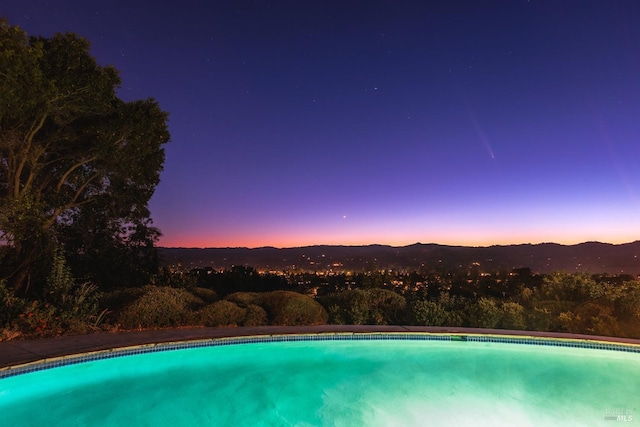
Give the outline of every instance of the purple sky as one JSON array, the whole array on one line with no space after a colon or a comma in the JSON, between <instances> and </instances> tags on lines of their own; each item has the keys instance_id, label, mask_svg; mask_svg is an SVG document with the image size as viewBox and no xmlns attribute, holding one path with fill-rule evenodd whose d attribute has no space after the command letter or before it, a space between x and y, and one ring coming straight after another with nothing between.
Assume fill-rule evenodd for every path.
<instances>
[{"instance_id":1,"label":"purple sky","mask_svg":"<svg viewBox=\"0 0 640 427\"><path fill-rule=\"evenodd\" d=\"M123 82L119 95L126 100L154 97L169 114L171 138L161 182L150 204L155 224L163 231L162 246L299 246L315 244L410 244L415 242L474 245L544 242L575 243L591 240L618 243L640 239L640 4L637 0L369 1L59 1L3 0L0 13L31 34L49 36L58 31L73 31L89 39L98 62L119 68Z\"/></svg>"}]
</instances>

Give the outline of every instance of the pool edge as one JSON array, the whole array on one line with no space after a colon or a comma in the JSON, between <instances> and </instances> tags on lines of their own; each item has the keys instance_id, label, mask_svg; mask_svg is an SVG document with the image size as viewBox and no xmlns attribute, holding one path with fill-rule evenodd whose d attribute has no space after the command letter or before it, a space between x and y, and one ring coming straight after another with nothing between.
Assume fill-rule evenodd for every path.
<instances>
[{"instance_id":1,"label":"pool edge","mask_svg":"<svg viewBox=\"0 0 640 427\"><path fill-rule=\"evenodd\" d=\"M276 341L302 341L342 339L422 339L458 341L490 342L578 347L640 353L640 340L623 338L529 331L497 330L466 328L381 326L353 325L349 328L327 325L323 327L202 328L198 328L199 334L187 333L177 334L177 339L166 339L176 334L160 334L161 331L155 331L158 336L157 342L147 342L154 334L137 335L129 332L130 342L112 346L101 344L82 351L73 351L73 347L59 347L52 355L39 357L37 352L31 353L31 360L8 363L0 367L0 379L20 374L98 359L124 356L132 354L172 350L184 348ZM49 339L49 345L64 344L64 340ZM28 346L38 341L20 341ZM0 351L11 341L0 343ZM91 336L76 336L73 341ZM138 344L135 338L144 338Z\"/></svg>"}]
</instances>

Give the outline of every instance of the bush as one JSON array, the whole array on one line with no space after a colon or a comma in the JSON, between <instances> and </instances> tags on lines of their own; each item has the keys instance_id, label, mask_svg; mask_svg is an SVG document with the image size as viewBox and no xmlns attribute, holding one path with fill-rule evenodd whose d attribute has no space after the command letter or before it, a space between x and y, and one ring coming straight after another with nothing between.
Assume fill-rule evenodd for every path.
<instances>
[{"instance_id":1,"label":"bush","mask_svg":"<svg viewBox=\"0 0 640 427\"><path fill-rule=\"evenodd\" d=\"M363 290L361 289L345 290L337 293L334 293L322 298L323 305L330 309L332 323L363 324L399 324L403 322L405 311L406 301L404 297L392 291L384 289L375 288Z\"/></svg>"},{"instance_id":2,"label":"bush","mask_svg":"<svg viewBox=\"0 0 640 427\"><path fill-rule=\"evenodd\" d=\"M261 304L271 320L271 325L287 325L291 326L300 325L313 325L326 324L328 317L327 313L321 305L309 296L289 291L275 291L258 294Z\"/></svg>"},{"instance_id":3,"label":"bush","mask_svg":"<svg viewBox=\"0 0 640 427\"><path fill-rule=\"evenodd\" d=\"M512 329L521 330L526 328L526 324L524 312L524 308L520 304L513 302L504 302L501 307L502 315L499 326L505 329Z\"/></svg>"},{"instance_id":4,"label":"bush","mask_svg":"<svg viewBox=\"0 0 640 427\"><path fill-rule=\"evenodd\" d=\"M245 316L243 323L243 326L263 326L268 324L268 317L266 312L263 308L259 306L254 304L247 305Z\"/></svg>"},{"instance_id":5,"label":"bush","mask_svg":"<svg viewBox=\"0 0 640 427\"><path fill-rule=\"evenodd\" d=\"M97 285L89 283L77 283L72 274L61 249L55 247L52 257L48 276L40 299L29 301L18 297L6 287L4 281L0 281L0 327L4 327L3 336L15 336L23 334L27 337L39 337L54 336L66 333L80 334L88 332L95 327L100 317L98 313L98 303L99 295Z\"/></svg>"},{"instance_id":6,"label":"bush","mask_svg":"<svg viewBox=\"0 0 640 427\"><path fill-rule=\"evenodd\" d=\"M101 307L109 309L114 315L114 319L117 318L122 310L140 298L146 293L145 288L140 287L138 288L121 288L102 294L99 301Z\"/></svg>"},{"instance_id":7,"label":"bush","mask_svg":"<svg viewBox=\"0 0 640 427\"><path fill-rule=\"evenodd\" d=\"M143 287L144 293L141 297L124 309L120 314L118 321L122 327L126 329L167 327L186 325L193 319L193 310L198 307L204 305L203 301L186 290L168 287L148 286Z\"/></svg>"},{"instance_id":8,"label":"bush","mask_svg":"<svg viewBox=\"0 0 640 427\"><path fill-rule=\"evenodd\" d=\"M4 280L0 280L0 327L4 328L7 327L12 327L19 314L23 312L26 305L27 301L22 298L15 296L14 292L6 286L6 282Z\"/></svg>"},{"instance_id":9,"label":"bush","mask_svg":"<svg viewBox=\"0 0 640 427\"><path fill-rule=\"evenodd\" d=\"M46 337L59 335L63 332L60 318L55 307L48 303L43 304L38 301L33 301L24 307L24 312L19 315L18 320L18 327L26 336L33 337Z\"/></svg>"},{"instance_id":10,"label":"bush","mask_svg":"<svg viewBox=\"0 0 640 427\"><path fill-rule=\"evenodd\" d=\"M542 309L537 307L533 307L535 308L526 311L526 321L528 330L539 331L550 331L553 320L553 316L548 309Z\"/></svg>"},{"instance_id":11,"label":"bush","mask_svg":"<svg viewBox=\"0 0 640 427\"><path fill-rule=\"evenodd\" d=\"M441 294L437 301L431 301L427 300L415 301L411 304L411 314L414 324L418 325L435 326L462 326L462 318L456 309L460 302L458 297L452 297L448 294Z\"/></svg>"},{"instance_id":12,"label":"bush","mask_svg":"<svg viewBox=\"0 0 640 427\"><path fill-rule=\"evenodd\" d=\"M612 308L592 302L588 302L576 307L571 316L561 312L559 318L564 328L569 332L613 336L619 336L621 331L616 318L612 314Z\"/></svg>"},{"instance_id":13,"label":"bush","mask_svg":"<svg viewBox=\"0 0 640 427\"><path fill-rule=\"evenodd\" d=\"M468 314L468 322L471 327L486 328L495 328L499 323L502 316L501 310L493 299L485 298L480 298L477 302L470 306Z\"/></svg>"},{"instance_id":14,"label":"bush","mask_svg":"<svg viewBox=\"0 0 640 427\"><path fill-rule=\"evenodd\" d=\"M368 291L369 294L368 299L369 306L372 307L374 313L376 313L376 324L402 324L404 319L406 301L404 297L390 290L376 288Z\"/></svg>"},{"instance_id":15,"label":"bush","mask_svg":"<svg viewBox=\"0 0 640 427\"><path fill-rule=\"evenodd\" d=\"M416 325L435 326L448 326L448 314L441 305L435 302L426 300L416 301L411 305L412 316Z\"/></svg>"},{"instance_id":16,"label":"bush","mask_svg":"<svg viewBox=\"0 0 640 427\"><path fill-rule=\"evenodd\" d=\"M207 288L197 287L188 288L189 292L190 292L194 295L202 300L206 303L212 303L218 301L218 296L216 292L212 290Z\"/></svg>"},{"instance_id":17,"label":"bush","mask_svg":"<svg viewBox=\"0 0 640 427\"><path fill-rule=\"evenodd\" d=\"M541 291L542 295L548 299L554 299L558 301L586 302L603 298L606 294L605 284L596 282L589 273L575 273L571 274L563 272L557 272L549 276L545 277Z\"/></svg>"},{"instance_id":18,"label":"bush","mask_svg":"<svg viewBox=\"0 0 640 427\"><path fill-rule=\"evenodd\" d=\"M226 297L226 300L233 302L239 306L247 308L253 306L260 307L266 314L268 320L268 324L277 325L307 325L326 324L328 317L327 313L323 307L310 297L296 292L286 291L274 291L270 292L240 292L232 294ZM247 327L253 322L260 322L257 324L267 324L266 320L262 323L261 313L253 307L251 315L251 319L247 314Z\"/></svg>"},{"instance_id":19,"label":"bush","mask_svg":"<svg viewBox=\"0 0 640 427\"><path fill-rule=\"evenodd\" d=\"M293 292L279 291L271 292L270 299L275 300L275 304L271 303L274 316L271 324L278 325L288 325L292 326L299 325L321 325L327 323L328 315L324 308L310 297Z\"/></svg>"},{"instance_id":20,"label":"bush","mask_svg":"<svg viewBox=\"0 0 640 427\"><path fill-rule=\"evenodd\" d=\"M620 319L634 321L640 320L640 289L636 285L618 298L615 303L615 313Z\"/></svg>"},{"instance_id":21,"label":"bush","mask_svg":"<svg viewBox=\"0 0 640 427\"><path fill-rule=\"evenodd\" d=\"M51 268L46 283L44 299L48 305L55 307L55 318L62 332L79 333L87 333L97 318L99 294L97 284L85 282L78 284L73 277L61 248L54 249Z\"/></svg>"},{"instance_id":22,"label":"bush","mask_svg":"<svg viewBox=\"0 0 640 427\"><path fill-rule=\"evenodd\" d=\"M225 300L233 302L241 307L247 307L252 304L259 304L260 299L260 294L251 292L236 292L225 297Z\"/></svg>"},{"instance_id":23,"label":"bush","mask_svg":"<svg viewBox=\"0 0 640 427\"><path fill-rule=\"evenodd\" d=\"M199 317L202 324L209 327L228 326L236 326L241 325L244 321L247 310L230 301L222 300L206 306L200 310Z\"/></svg>"},{"instance_id":24,"label":"bush","mask_svg":"<svg viewBox=\"0 0 640 427\"><path fill-rule=\"evenodd\" d=\"M328 320L330 324L337 324L341 325L346 324L344 317L344 311L339 305L335 304L330 304L327 310L328 312Z\"/></svg>"}]
</instances>

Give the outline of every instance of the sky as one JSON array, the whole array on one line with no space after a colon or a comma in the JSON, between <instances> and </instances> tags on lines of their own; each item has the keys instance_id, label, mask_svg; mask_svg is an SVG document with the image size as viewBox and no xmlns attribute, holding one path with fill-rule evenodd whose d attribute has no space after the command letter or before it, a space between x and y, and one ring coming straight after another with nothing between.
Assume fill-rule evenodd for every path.
<instances>
[{"instance_id":1,"label":"sky","mask_svg":"<svg viewBox=\"0 0 640 427\"><path fill-rule=\"evenodd\" d=\"M640 1L634 0L581 0L283 1L3 0L0 13L30 34L46 36L69 30L88 38L98 63L118 68L123 82L118 94L124 101L154 97L169 115L170 143L166 145L166 163L150 206L154 224L164 233L158 245L170 247L236 247L386 244L400 246L418 242L476 246L549 242L572 244L588 241L619 243L640 240Z\"/></svg>"}]
</instances>

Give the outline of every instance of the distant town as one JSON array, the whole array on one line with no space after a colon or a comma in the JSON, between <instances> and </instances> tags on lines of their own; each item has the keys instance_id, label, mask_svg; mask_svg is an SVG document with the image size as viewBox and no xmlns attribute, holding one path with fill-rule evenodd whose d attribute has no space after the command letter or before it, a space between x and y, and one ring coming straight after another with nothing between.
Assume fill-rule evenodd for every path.
<instances>
[{"instance_id":1,"label":"distant town","mask_svg":"<svg viewBox=\"0 0 640 427\"><path fill-rule=\"evenodd\" d=\"M160 248L161 261L163 265L175 269L209 268L222 270L237 266L250 266L262 273L298 273L311 272L323 275L345 274L376 271L392 271L400 273L463 270L469 269L483 272L487 274L523 268L528 268L535 273L545 274L560 271L569 273L578 272L615 275L640 275L640 240L630 243L617 245L595 242L590 242L574 245L563 245L552 243L511 245L480 247L449 246L434 244L417 244L400 247L380 245L358 246L314 246L280 249L271 247L255 248Z\"/></svg>"}]
</instances>

